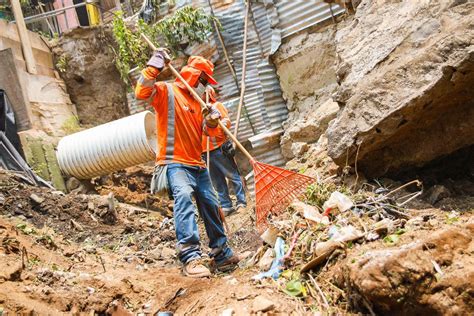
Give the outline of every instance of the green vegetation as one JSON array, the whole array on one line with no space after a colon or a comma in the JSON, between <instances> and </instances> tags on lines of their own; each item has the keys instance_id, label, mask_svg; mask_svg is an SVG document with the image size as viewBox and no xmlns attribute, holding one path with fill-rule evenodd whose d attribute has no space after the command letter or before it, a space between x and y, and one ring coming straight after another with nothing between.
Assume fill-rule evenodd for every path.
<instances>
[{"instance_id":1,"label":"green vegetation","mask_svg":"<svg viewBox=\"0 0 474 316\"><path fill-rule=\"evenodd\" d=\"M76 116L72 116L65 120L61 126L61 128L66 134L67 135L77 132L81 129L80 128L79 122Z\"/></svg>"},{"instance_id":2,"label":"green vegetation","mask_svg":"<svg viewBox=\"0 0 474 316\"><path fill-rule=\"evenodd\" d=\"M174 14L163 19L154 26L159 34L161 34L164 38L166 45L173 50L185 49L189 45L196 43L200 43L207 39L207 34L212 31L214 18L205 14L202 9L196 9L190 6L186 6L176 11Z\"/></svg>"},{"instance_id":3,"label":"green vegetation","mask_svg":"<svg viewBox=\"0 0 474 316\"><path fill-rule=\"evenodd\" d=\"M68 66L69 56L66 54L62 54L58 59L56 63L56 67L59 71L63 73L66 72Z\"/></svg>"},{"instance_id":4,"label":"green vegetation","mask_svg":"<svg viewBox=\"0 0 474 316\"><path fill-rule=\"evenodd\" d=\"M201 43L207 39L207 34L212 31L214 17L207 16L202 9L197 9L190 6L186 6L181 8L169 16L152 25L146 24L143 20L139 20L138 24L132 29L124 20L123 13L119 12L115 17L113 21L113 34L118 48L114 49L116 66L125 82L129 81L128 75L131 69L137 66L141 68L145 65L151 54L150 50L140 37L140 33L143 33L156 43L158 38L163 39L164 43L156 46L165 46L170 49L173 55L177 55L185 50L190 45L197 43Z\"/></svg>"}]
</instances>

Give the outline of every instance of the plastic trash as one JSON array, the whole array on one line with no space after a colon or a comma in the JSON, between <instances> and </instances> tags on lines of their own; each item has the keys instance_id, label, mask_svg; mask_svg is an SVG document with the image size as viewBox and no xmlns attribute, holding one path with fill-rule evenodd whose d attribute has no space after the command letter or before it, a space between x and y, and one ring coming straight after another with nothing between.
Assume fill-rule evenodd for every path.
<instances>
[{"instance_id":1,"label":"plastic trash","mask_svg":"<svg viewBox=\"0 0 474 316\"><path fill-rule=\"evenodd\" d=\"M323 208L326 214L330 209L333 212L337 208L340 212L344 212L348 210L354 206L354 204L351 199L342 193L337 191L336 191L331 194L331 195L329 199L323 204Z\"/></svg>"},{"instance_id":2,"label":"plastic trash","mask_svg":"<svg viewBox=\"0 0 474 316\"><path fill-rule=\"evenodd\" d=\"M304 218L314 222L316 223L320 223L326 225L330 224L329 223L329 218L320 214L316 207L309 205L297 200L294 200L290 206L301 214Z\"/></svg>"},{"instance_id":3,"label":"plastic trash","mask_svg":"<svg viewBox=\"0 0 474 316\"><path fill-rule=\"evenodd\" d=\"M331 240L338 242L345 242L351 240L355 238L360 238L364 234L358 230L353 226L351 225L345 226L340 228L335 225L332 225L329 229L329 230L328 234Z\"/></svg>"},{"instance_id":4,"label":"plastic trash","mask_svg":"<svg viewBox=\"0 0 474 316\"><path fill-rule=\"evenodd\" d=\"M283 263L285 251L284 252L285 244L284 240L280 237L278 237L275 243L275 248L274 246L275 254L275 258L269 270L265 272L260 273L251 278L254 280L260 280L264 278L271 277L275 280L277 280L282 272L283 272L284 267L284 263Z\"/></svg>"}]
</instances>

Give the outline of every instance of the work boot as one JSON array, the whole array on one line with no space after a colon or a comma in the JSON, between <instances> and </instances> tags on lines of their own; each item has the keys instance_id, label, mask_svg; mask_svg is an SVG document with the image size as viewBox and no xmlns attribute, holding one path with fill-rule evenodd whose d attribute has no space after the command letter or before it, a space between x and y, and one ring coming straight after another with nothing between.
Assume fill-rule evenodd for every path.
<instances>
[{"instance_id":1,"label":"work boot","mask_svg":"<svg viewBox=\"0 0 474 316\"><path fill-rule=\"evenodd\" d=\"M211 276L211 272L210 271L207 267L202 264L201 260L197 259L198 260L193 260L188 262L184 265L183 270L184 275L189 277L196 278L202 278Z\"/></svg>"},{"instance_id":2,"label":"work boot","mask_svg":"<svg viewBox=\"0 0 474 316\"><path fill-rule=\"evenodd\" d=\"M246 205L242 204L238 204L236 207L236 212L239 213L244 212L246 208Z\"/></svg>"},{"instance_id":3,"label":"work boot","mask_svg":"<svg viewBox=\"0 0 474 316\"><path fill-rule=\"evenodd\" d=\"M235 209L231 207L232 208L222 208L222 210L224 214L225 218L226 217L234 213L235 211Z\"/></svg>"},{"instance_id":4,"label":"work boot","mask_svg":"<svg viewBox=\"0 0 474 316\"><path fill-rule=\"evenodd\" d=\"M235 270L238 266L239 261L240 263L240 259L237 255L233 255L217 265L215 261L213 261L213 266L212 268L221 272L229 272Z\"/></svg>"}]
</instances>

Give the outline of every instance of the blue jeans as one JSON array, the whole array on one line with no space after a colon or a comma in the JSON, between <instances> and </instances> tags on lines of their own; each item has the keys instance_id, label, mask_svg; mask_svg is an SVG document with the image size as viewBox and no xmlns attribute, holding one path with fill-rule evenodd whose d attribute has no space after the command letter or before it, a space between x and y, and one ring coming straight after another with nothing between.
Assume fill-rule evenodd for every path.
<instances>
[{"instance_id":1,"label":"blue jeans","mask_svg":"<svg viewBox=\"0 0 474 316\"><path fill-rule=\"evenodd\" d=\"M233 186L237 200L237 205L241 204L245 206L247 204L245 196L244 187L241 178L234 160L225 156L220 148L218 148L209 152L210 160L209 167L212 183L218 194L220 204L222 208L232 208L232 201L230 197L226 179L229 179ZM207 157L204 158L207 164ZM204 156L206 156L205 152Z\"/></svg>"},{"instance_id":2,"label":"blue jeans","mask_svg":"<svg viewBox=\"0 0 474 316\"><path fill-rule=\"evenodd\" d=\"M233 255L232 251L227 245L227 238L225 234L223 224L219 215L218 204L215 191L214 192L207 169L195 166L190 166L174 163L168 165L167 175L171 192L174 199L174 216L178 253L178 257L182 263L186 263L190 261L201 257L200 240L195 212L196 208L192 200L193 196L195 198L197 207L200 215L203 220L209 240L209 246L211 250L210 256L214 258L215 262L219 264Z\"/></svg>"}]
</instances>

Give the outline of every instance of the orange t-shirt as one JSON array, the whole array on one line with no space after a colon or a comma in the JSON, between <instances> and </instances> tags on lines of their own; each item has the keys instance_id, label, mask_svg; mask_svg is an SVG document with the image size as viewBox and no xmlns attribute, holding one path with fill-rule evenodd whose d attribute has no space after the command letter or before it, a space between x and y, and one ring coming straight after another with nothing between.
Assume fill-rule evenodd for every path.
<instances>
[{"instance_id":1,"label":"orange t-shirt","mask_svg":"<svg viewBox=\"0 0 474 316\"><path fill-rule=\"evenodd\" d=\"M226 140L227 136L220 126L214 128L210 128L206 126L203 134L202 141L202 146L203 152L207 152L207 138L209 135L209 150L211 151L220 147ZM225 124L228 129L231 127L231 123L228 114L227 110L223 104L219 102L216 102L212 105L220 112L221 116L221 122Z\"/></svg>"},{"instance_id":2,"label":"orange t-shirt","mask_svg":"<svg viewBox=\"0 0 474 316\"><path fill-rule=\"evenodd\" d=\"M175 108L174 115L174 121L169 127L168 122L168 94L167 83L154 81L159 72L156 68L148 67L142 71L142 76L138 82L135 91L137 99L148 99L149 103L154 107L156 114L157 138L157 147L156 164L181 163L186 165L199 166L204 167L205 164L201 157L202 150L201 146L203 117L200 105L180 82L170 83L174 93ZM195 76L188 75L183 78L189 78L194 79ZM186 79L192 87L195 82L190 82ZM169 131L173 134L168 135Z\"/></svg>"}]
</instances>

